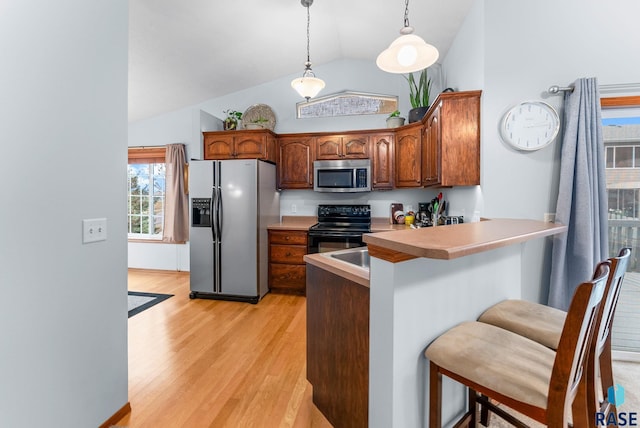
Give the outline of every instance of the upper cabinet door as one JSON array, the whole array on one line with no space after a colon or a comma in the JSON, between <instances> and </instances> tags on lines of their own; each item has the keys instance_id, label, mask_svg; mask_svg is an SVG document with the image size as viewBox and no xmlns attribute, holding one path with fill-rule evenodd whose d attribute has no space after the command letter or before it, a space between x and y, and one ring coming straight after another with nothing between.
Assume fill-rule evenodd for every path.
<instances>
[{"instance_id":1,"label":"upper cabinet door","mask_svg":"<svg viewBox=\"0 0 640 428\"><path fill-rule=\"evenodd\" d=\"M393 164L393 150L394 134L377 134L371 136L372 142L373 157L372 164L373 173L372 171L373 188L381 190L384 189L393 189L394 185Z\"/></svg>"},{"instance_id":2,"label":"upper cabinet door","mask_svg":"<svg viewBox=\"0 0 640 428\"><path fill-rule=\"evenodd\" d=\"M267 158L266 147L266 135L254 134L244 135L236 136L235 139L234 154L236 158L263 159Z\"/></svg>"},{"instance_id":3,"label":"upper cabinet door","mask_svg":"<svg viewBox=\"0 0 640 428\"><path fill-rule=\"evenodd\" d=\"M427 119L423 129L422 150L422 178L424 186L432 186L440 183L440 151L441 145L439 112L441 107L437 106L431 113Z\"/></svg>"},{"instance_id":4,"label":"upper cabinet door","mask_svg":"<svg viewBox=\"0 0 640 428\"><path fill-rule=\"evenodd\" d=\"M470 91L468 92L450 93L448 97L443 97L439 113L439 141L439 158L440 178L439 186L468 186L480 184L480 105L481 91Z\"/></svg>"},{"instance_id":5,"label":"upper cabinet door","mask_svg":"<svg viewBox=\"0 0 640 428\"><path fill-rule=\"evenodd\" d=\"M316 138L316 144L317 148L316 155L316 159L320 160L341 159L343 155L342 143L343 137L335 135L337 136L321 136Z\"/></svg>"},{"instance_id":6,"label":"upper cabinet door","mask_svg":"<svg viewBox=\"0 0 640 428\"><path fill-rule=\"evenodd\" d=\"M309 137L284 137L279 139L279 154L277 162L278 174L278 187L281 189L313 189L313 183L314 139Z\"/></svg>"},{"instance_id":7,"label":"upper cabinet door","mask_svg":"<svg viewBox=\"0 0 640 428\"><path fill-rule=\"evenodd\" d=\"M370 141L369 135L347 135L343 137L343 153L345 158L360 159L365 159L370 157L369 141Z\"/></svg>"},{"instance_id":8,"label":"upper cabinet door","mask_svg":"<svg viewBox=\"0 0 640 428\"><path fill-rule=\"evenodd\" d=\"M396 134L395 149L395 187L421 187L421 140L422 126L419 124L408 129L401 130Z\"/></svg>"},{"instance_id":9,"label":"upper cabinet door","mask_svg":"<svg viewBox=\"0 0 640 428\"><path fill-rule=\"evenodd\" d=\"M316 154L316 160L354 159L365 159L370 157L369 140L369 135L363 134L356 135L354 134L348 134L346 135L340 135L318 136L316 140L317 149Z\"/></svg>"},{"instance_id":10,"label":"upper cabinet door","mask_svg":"<svg viewBox=\"0 0 640 428\"><path fill-rule=\"evenodd\" d=\"M220 135L216 133L205 133L204 138L204 159L209 160L232 159L234 151L233 142L233 136L227 135Z\"/></svg>"}]
</instances>

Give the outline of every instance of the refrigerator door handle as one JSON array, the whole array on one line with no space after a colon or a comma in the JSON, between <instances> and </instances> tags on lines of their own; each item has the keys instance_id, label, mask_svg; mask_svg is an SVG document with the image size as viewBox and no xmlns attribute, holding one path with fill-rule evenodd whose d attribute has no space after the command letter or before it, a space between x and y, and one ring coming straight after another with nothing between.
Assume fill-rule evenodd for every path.
<instances>
[{"instance_id":1,"label":"refrigerator door handle","mask_svg":"<svg viewBox=\"0 0 640 428\"><path fill-rule=\"evenodd\" d=\"M216 237L214 241L214 293L222 293L222 286L221 282L222 276L222 248L221 243L222 233L220 225L220 219L222 214L221 209L221 162L217 161L214 164L214 192L215 196L213 213L215 211L215 216L214 225Z\"/></svg>"},{"instance_id":2,"label":"refrigerator door handle","mask_svg":"<svg viewBox=\"0 0 640 428\"><path fill-rule=\"evenodd\" d=\"M218 190L217 207L217 221L218 235L218 239L220 242L222 237L223 219L223 204L222 189L221 186Z\"/></svg>"},{"instance_id":3,"label":"refrigerator door handle","mask_svg":"<svg viewBox=\"0 0 640 428\"><path fill-rule=\"evenodd\" d=\"M216 231L217 214L215 209L216 207L216 199L217 195L215 185L212 189L211 199L210 206L211 226L212 236L212 240L214 243L217 239L217 229Z\"/></svg>"}]
</instances>

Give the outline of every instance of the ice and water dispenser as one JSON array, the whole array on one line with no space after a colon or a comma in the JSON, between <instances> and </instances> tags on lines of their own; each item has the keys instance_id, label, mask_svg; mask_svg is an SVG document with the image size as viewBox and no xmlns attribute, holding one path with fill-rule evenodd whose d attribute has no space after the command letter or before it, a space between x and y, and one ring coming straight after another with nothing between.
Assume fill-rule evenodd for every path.
<instances>
[{"instance_id":1,"label":"ice and water dispenser","mask_svg":"<svg viewBox=\"0 0 640 428\"><path fill-rule=\"evenodd\" d=\"M192 198L192 227L211 227L211 198Z\"/></svg>"}]
</instances>

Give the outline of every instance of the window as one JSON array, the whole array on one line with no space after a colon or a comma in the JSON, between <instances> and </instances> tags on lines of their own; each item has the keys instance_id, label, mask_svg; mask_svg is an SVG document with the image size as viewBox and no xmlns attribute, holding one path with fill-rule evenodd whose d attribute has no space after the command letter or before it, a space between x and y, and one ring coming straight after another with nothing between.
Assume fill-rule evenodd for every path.
<instances>
[{"instance_id":1,"label":"window","mask_svg":"<svg viewBox=\"0 0 640 428\"><path fill-rule=\"evenodd\" d=\"M612 346L614 358L628 359L636 361L640 358L640 332L637 327L640 322L640 250L640 97L620 97L616 98L602 98L603 135L606 149L606 172L609 219L609 255L614 257L623 246L632 247L632 256L624 279L612 328Z\"/></svg>"},{"instance_id":2,"label":"window","mask_svg":"<svg viewBox=\"0 0 640 428\"><path fill-rule=\"evenodd\" d=\"M129 148L127 192L128 196L128 238L135 239L162 240L163 236L164 210L165 204L165 148Z\"/></svg>"},{"instance_id":3,"label":"window","mask_svg":"<svg viewBox=\"0 0 640 428\"><path fill-rule=\"evenodd\" d=\"M606 168L640 168L640 146L629 146L627 145L623 146L617 145L615 146L610 146L606 147Z\"/></svg>"}]
</instances>

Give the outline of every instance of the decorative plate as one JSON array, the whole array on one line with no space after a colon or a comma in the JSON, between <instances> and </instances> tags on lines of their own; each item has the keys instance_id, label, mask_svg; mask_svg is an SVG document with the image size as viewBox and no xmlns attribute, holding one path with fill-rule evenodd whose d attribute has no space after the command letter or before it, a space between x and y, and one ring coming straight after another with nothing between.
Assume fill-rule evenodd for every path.
<instances>
[{"instance_id":1,"label":"decorative plate","mask_svg":"<svg viewBox=\"0 0 640 428\"><path fill-rule=\"evenodd\" d=\"M261 128L268 129L272 131L274 130L276 122L274 111L268 105L262 104L254 104L248 108L243 114L242 119L243 127L246 129L252 129Z\"/></svg>"}]
</instances>

